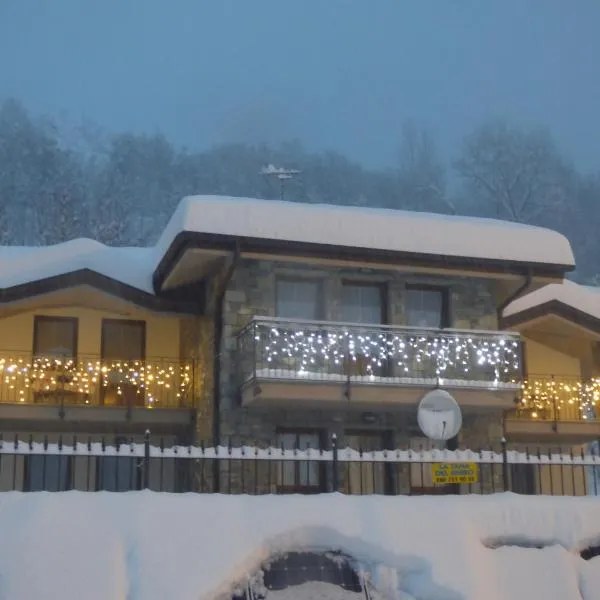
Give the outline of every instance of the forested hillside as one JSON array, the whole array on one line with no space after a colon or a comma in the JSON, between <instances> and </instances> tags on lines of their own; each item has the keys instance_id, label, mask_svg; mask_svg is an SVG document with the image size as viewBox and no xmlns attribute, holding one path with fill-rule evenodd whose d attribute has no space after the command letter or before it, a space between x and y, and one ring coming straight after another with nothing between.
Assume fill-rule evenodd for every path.
<instances>
[{"instance_id":1,"label":"forested hillside","mask_svg":"<svg viewBox=\"0 0 600 600\"><path fill-rule=\"evenodd\" d=\"M49 244L84 235L115 245L146 245L154 242L182 196L193 194L217 194L275 198L280 196L279 182L260 173L263 166L271 164L301 171L285 183L285 199L301 202L346 204L495 217L551 227L569 236L578 260L577 280L595 282L600 272L600 164L598 173L581 173L557 147L548 131L536 129L524 130L499 121L484 122L474 131L465 133L465 138L452 160L444 160L438 153L434 139L424 126L407 121L398 142L397 165L384 170L368 170L335 152L310 152L297 140L279 146L230 144L199 151L176 147L164 136L127 133L110 136L91 125L71 126L29 113L17 100L5 100L0 106L0 231L1 244ZM197 146L202 147L201 131Z\"/></svg>"}]
</instances>

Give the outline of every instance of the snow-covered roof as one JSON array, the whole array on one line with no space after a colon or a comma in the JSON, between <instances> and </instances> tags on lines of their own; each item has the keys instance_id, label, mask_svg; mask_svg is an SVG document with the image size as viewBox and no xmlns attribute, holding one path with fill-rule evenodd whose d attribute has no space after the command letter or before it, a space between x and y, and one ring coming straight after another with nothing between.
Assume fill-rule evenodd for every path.
<instances>
[{"instance_id":1,"label":"snow-covered roof","mask_svg":"<svg viewBox=\"0 0 600 600\"><path fill-rule=\"evenodd\" d=\"M184 231L218 236L270 240L430 255L568 266L575 264L571 248L565 236L550 230L494 220L379 209L326 205L318 205L218 196L193 196L182 200L155 247L110 247L94 240L82 238L50 246L34 247L0 246L0 289L5 289L86 269L153 295L153 274L178 235Z\"/></svg>"},{"instance_id":2,"label":"snow-covered roof","mask_svg":"<svg viewBox=\"0 0 600 600\"><path fill-rule=\"evenodd\" d=\"M548 229L498 220L383 209L303 203L218 196L190 196L182 199L156 246L162 256L181 232L195 232L204 234L333 246L425 255L574 267L574 257L569 241L561 234Z\"/></svg>"},{"instance_id":3,"label":"snow-covered roof","mask_svg":"<svg viewBox=\"0 0 600 600\"><path fill-rule=\"evenodd\" d=\"M152 276L155 259L155 250L151 248L123 247L110 247L91 239L80 238L54 245L38 247L8 246L0 246L0 288L4 289L69 273L80 270L87 269L148 293L153 293Z\"/></svg>"},{"instance_id":4,"label":"snow-covered roof","mask_svg":"<svg viewBox=\"0 0 600 600\"><path fill-rule=\"evenodd\" d=\"M507 306L503 313L503 317L509 317L547 303L555 301L600 320L600 287L581 285L565 279L562 283L550 284L516 300Z\"/></svg>"}]
</instances>

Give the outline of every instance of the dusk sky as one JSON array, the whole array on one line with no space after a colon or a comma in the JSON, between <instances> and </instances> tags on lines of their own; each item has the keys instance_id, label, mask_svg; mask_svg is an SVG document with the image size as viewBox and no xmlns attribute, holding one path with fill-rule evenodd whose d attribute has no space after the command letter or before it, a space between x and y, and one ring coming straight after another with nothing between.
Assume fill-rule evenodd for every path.
<instances>
[{"instance_id":1,"label":"dusk sky","mask_svg":"<svg viewBox=\"0 0 600 600\"><path fill-rule=\"evenodd\" d=\"M16 97L33 112L93 121L110 131L161 132L179 144L201 149L220 142L275 142L298 137L312 150L335 149L369 166L381 167L393 164L403 121L410 118L429 126L447 158L455 154L463 135L488 116L504 117L518 124L549 126L560 148L586 171L600 168L600 2L596 0L410 0L136 0L0 0L0 98Z\"/></svg>"}]
</instances>

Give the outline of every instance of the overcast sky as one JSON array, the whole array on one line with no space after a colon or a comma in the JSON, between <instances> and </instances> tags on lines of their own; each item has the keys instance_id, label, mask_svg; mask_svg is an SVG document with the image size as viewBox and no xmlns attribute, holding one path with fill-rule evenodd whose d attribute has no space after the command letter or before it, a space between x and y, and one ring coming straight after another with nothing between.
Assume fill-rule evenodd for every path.
<instances>
[{"instance_id":1,"label":"overcast sky","mask_svg":"<svg viewBox=\"0 0 600 600\"><path fill-rule=\"evenodd\" d=\"M445 154L451 154L465 132L487 116L501 116L521 123L549 125L559 144L584 169L600 169L600 0L9 0L0 0L0 98L11 96L22 100L31 110L58 115L63 110L72 120L85 117L112 131L161 132L179 143L200 149L224 141L273 142L298 137L311 149L333 148L372 167L392 164L403 120L411 118L430 126Z\"/></svg>"}]
</instances>

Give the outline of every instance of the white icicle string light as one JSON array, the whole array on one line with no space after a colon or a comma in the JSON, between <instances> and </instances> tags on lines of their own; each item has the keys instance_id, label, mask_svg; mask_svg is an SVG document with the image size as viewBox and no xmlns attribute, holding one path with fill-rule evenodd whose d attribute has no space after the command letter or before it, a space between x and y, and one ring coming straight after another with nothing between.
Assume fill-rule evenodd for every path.
<instances>
[{"instance_id":1,"label":"white icicle string light","mask_svg":"<svg viewBox=\"0 0 600 600\"><path fill-rule=\"evenodd\" d=\"M367 373L373 375L376 369L386 364L393 364L401 369L404 376L409 376L416 366L435 376L441 376L448 370L459 370L466 376L483 371L488 367L493 368L493 381L508 382L520 377L521 368L520 355L520 345L519 340L499 337L495 340L449 333L427 335L394 333L381 331L372 334L355 333L347 330L318 332L274 327L269 327L256 335L262 349L261 358L269 364L269 368L282 359L292 359L299 367L299 372L310 371L320 358L340 367L348 357L355 362L359 356L366 361Z\"/></svg>"}]
</instances>

